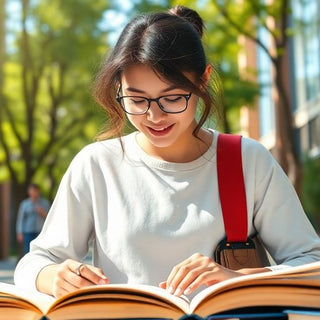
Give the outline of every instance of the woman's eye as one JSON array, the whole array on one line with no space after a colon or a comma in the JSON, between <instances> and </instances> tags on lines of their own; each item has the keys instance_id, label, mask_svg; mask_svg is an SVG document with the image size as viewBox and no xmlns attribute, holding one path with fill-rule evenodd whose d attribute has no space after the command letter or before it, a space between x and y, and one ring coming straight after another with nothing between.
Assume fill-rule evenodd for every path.
<instances>
[{"instance_id":1,"label":"woman's eye","mask_svg":"<svg viewBox=\"0 0 320 320\"><path fill-rule=\"evenodd\" d=\"M181 96L172 96L168 97L165 97L165 101L167 102L171 102L171 103L175 102L179 102L182 98Z\"/></svg>"},{"instance_id":2,"label":"woman's eye","mask_svg":"<svg viewBox=\"0 0 320 320\"><path fill-rule=\"evenodd\" d=\"M145 100L143 99L136 98L138 99L131 98L130 101L130 103L135 104L144 104L145 102Z\"/></svg>"}]
</instances>

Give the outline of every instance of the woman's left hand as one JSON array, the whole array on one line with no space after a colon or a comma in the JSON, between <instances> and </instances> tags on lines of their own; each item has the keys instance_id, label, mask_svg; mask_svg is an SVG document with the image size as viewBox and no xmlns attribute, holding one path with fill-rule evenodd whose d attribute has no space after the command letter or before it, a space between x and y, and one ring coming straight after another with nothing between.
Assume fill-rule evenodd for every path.
<instances>
[{"instance_id":1,"label":"woman's left hand","mask_svg":"<svg viewBox=\"0 0 320 320\"><path fill-rule=\"evenodd\" d=\"M182 294L190 294L203 284L209 286L221 281L232 278L245 275L239 271L234 271L226 268L216 263L210 258L199 253L196 253L173 268L166 282L160 283L160 287L168 290L172 294L179 296Z\"/></svg>"}]
</instances>

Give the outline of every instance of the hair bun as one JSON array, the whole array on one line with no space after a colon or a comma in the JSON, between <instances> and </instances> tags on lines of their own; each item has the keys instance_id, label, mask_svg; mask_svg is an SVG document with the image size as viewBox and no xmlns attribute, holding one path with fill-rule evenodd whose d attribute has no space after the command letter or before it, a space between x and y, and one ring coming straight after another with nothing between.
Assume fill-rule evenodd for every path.
<instances>
[{"instance_id":1,"label":"hair bun","mask_svg":"<svg viewBox=\"0 0 320 320\"><path fill-rule=\"evenodd\" d=\"M194 10L184 6L182 6L178 5L174 7L170 9L169 8L169 13L180 17L184 19L194 26L193 27L197 30L197 31L201 38L203 34L204 25L203 21L199 14Z\"/></svg>"}]
</instances>

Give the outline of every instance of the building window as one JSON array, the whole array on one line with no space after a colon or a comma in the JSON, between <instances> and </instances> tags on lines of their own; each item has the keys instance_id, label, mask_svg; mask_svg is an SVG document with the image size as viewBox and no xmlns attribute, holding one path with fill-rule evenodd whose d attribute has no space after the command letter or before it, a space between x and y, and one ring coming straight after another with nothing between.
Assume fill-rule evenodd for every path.
<instances>
[{"instance_id":1,"label":"building window","mask_svg":"<svg viewBox=\"0 0 320 320\"><path fill-rule=\"evenodd\" d=\"M318 116L310 121L309 126L310 148L311 156L315 157L319 157L320 155L320 116Z\"/></svg>"},{"instance_id":2,"label":"building window","mask_svg":"<svg viewBox=\"0 0 320 320\"><path fill-rule=\"evenodd\" d=\"M267 136L273 132L275 127L274 114L274 104L272 92L272 85L273 81L272 76L272 66L270 58L267 54L262 48L258 46L257 49L258 75L258 79L261 90L259 98L259 112L260 120L259 118L260 128L260 137L262 138ZM268 45L270 43L269 34L263 27L259 27L258 32L258 36L260 40L264 43Z\"/></svg>"},{"instance_id":3,"label":"building window","mask_svg":"<svg viewBox=\"0 0 320 320\"><path fill-rule=\"evenodd\" d=\"M294 41L296 75L297 97L297 105L298 109L304 107L309 101L317 99L320 95L320 13L320 5L318 0L298 0L296 1L292 1L292 5L295 31L296 31Z\"/></svg>"}]
</instances>

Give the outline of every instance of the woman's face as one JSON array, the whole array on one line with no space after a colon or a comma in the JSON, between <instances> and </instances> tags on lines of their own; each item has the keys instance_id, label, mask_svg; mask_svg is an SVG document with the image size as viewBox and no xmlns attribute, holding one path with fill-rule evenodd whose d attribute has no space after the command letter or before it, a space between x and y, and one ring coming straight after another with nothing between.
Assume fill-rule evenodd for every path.
<instances>
[{"instance_id":1,"label":"woman's face","mask_svg":"<svg viewBox=\"0 0 320 320\"><path fill-rule=\"evenodd\" d=\"M147 113L142 115L132 115L128 114L128 119L141 133L138 137L138 141L142 148L149 154L161 157L166 154L178 153L180 149L184 149L193 145L189 142L194 140L193 131L196 125L195 116L198 98L193 94L189 100L187 109L183 113L173 114L166 113L160 109L156 102L153 101ZM190 93L185 90L174 85L162 79L148 66L137 64L129 67L122 72L121 81L121 96L141 96L154 99L164 95L179 94L184 94L186 95Z\"/></svg>"}]
</instances>

